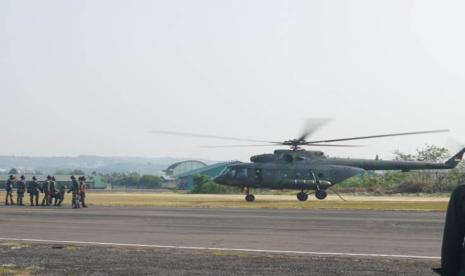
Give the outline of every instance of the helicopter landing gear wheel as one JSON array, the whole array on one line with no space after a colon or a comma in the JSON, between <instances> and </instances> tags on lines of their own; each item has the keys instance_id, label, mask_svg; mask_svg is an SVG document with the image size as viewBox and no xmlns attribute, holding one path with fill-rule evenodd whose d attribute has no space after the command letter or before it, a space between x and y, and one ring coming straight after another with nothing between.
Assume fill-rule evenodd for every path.
<instances>
[{"instance_id":1,"label":"helicopter landing gear wheel","mask_svg":"<svg viewBox=\"0 0 465 276\"><path fill-rule=\"evenodd\" d=\"M308 198L308 194L302 191L303 192L299 192L297 195L297 199L300 201L306 201Z\"/></svg>"},{"instance_id":2,"label":"helicopter landing gear wheel","mask_svg":"<svg viewBox=\"0 0 465 276\"><path fill-rule=\"evenodd\" d=\"M255 199L254 195L252 194L247 194L245 198L247 202L253 202Z\"/></svg>"},{"instance_id":3,"label":"helicopter landing gear wheel","mask_svg":"<svg viewBox=\"0 0 465 276\"><path fill-rule=\"evenodd\" d=\"M326 198L327 196L327 192L323 190L317 190L315 193L315 197L320 200L322 200Z\"/></svg>"}]
</instances>

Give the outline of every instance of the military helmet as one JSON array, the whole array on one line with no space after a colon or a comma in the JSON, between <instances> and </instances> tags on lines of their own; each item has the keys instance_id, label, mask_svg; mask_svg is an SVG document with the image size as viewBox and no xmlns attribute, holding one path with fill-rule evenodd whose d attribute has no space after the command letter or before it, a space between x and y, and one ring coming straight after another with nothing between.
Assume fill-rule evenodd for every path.
<instances>
[{"instance_id":1,"label":"military helmet","mask_svg":"<svg viewBox=\"0 0 465 276\"><path fill-rule=\"evenodd\" d=\"M51 180L52 178L49 174L47 177L47 180Z\"/></svg>"},{"instance_id":2,"label":"military helmet","mask_svg":"<svg viewBox=\"0 0 465 276\"><path fill-rule=\"evenodd\" d=\"M25 176L23 175L22 174L20 178L23 180L25 179Z\"/></svg>"},{"instance_id":3,"label":"military helmet","mask_svg":"<svg viewBox=\"0 0 465 276\"><path fill-rule=\"evenodd\" d=\"M85 176L82 176L81 179L82 181L86 181L86 180Z\"/></svg>"},{"instance_id":4,"label":"military helmet","mask_svg":"<svg viewBox=\"0 0 465 276\"><path fill-rule=\"evenodd\" d=\"M72 174L70 178L73 180L75 180L75 176L73 175Z\"/></svg>"},{"instance_id":5,"label":"military helmet","mask_svg":"<svg viewBox=\"0 0 465 276\"><path fill-rule=\"evenodd\" d=\"M36 176L34 176L33 175L32 180L37 180Z\"/></svg>"}]
</instances>

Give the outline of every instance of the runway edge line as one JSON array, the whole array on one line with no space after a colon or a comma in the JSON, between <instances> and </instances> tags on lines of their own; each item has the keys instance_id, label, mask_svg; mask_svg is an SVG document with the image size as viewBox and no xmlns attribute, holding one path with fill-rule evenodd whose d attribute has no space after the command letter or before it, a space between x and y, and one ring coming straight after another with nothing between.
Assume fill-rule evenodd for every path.
<instances>
[{"instance_id":1,"label":"runway edge line","mask_svg":"<svg viewBox=\"0 0 465 276\"><path fill-rule=\"evenodd\" d=\"M385 254L355 253L331 252L305 251L276 250L258 249L227 248L206 247L186 246L163 245L143 244L112 243L108 242L82 241L45 240L47 239L31 239L9 238L0 238L1 241L12 241L25 242L46 243L68 244L79 245L89 245L112 246L135 247L151 248L170 249L196 250L209 251L225 251L238 252L261 253L289 254L302 255L327 256L365 257L382 258L419 259L440 260L440 257L428 256L405 255Z\"/></svg>"}]
</instances>

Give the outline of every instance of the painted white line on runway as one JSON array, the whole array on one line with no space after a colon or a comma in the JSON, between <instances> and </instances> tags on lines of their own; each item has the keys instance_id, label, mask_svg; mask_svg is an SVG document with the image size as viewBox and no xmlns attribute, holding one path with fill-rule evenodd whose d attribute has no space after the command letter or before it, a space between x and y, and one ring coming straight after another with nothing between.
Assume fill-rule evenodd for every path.
<instances>
[{"instance_id":1,"label":"painted white line on runway","mask_svg":"<svg viewBox=\"0 0 465 276\"><path fill-rule=\"evenodd\" d=\"M428 256L406 255L379 254L361 253L324 252L312 251L300 251L278 250L256 249L226 248L207 247L185 246L164 245L142 244L113 243L107 242L81 241L46 240L44 239L30 239L8 238L0 238L0 240L7 241L33 242L44 243L59 243L63 244L86 245L118 246L131 247L157 248L170 249L198 250L209 251L235 251L239 252L262 253L292 254L303 255L328 256L366 257L385 258L419 259L440 260L440 257Z\"/></svg>"}]
</instances>

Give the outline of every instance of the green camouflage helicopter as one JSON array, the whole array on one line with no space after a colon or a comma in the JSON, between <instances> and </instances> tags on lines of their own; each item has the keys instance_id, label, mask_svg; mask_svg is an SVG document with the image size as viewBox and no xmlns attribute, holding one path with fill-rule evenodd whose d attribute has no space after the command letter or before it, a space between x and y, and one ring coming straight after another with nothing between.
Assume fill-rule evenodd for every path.
<instances>
[{"instance_id":1,"label":"green camouflage helicopter","mask_svg":"<svg viewBox=\"0 0 465 276\"><path fill-rule=\"evenodd\" d=\"M241 163L228 166L224 171L214 178L215 182L224 185L242 187L246 195L245 199L250 202L255 200L254 194L249 193L249 188L286 189L295 189L300 191L297 195L297 200L304 201L308 200L308 191L314 191L316 199L322 200L326 198L328 188L349 178L363 173L367 170L371 171L380 170L399 170L405 172L412 170L454 169L462 159L465 152L465 148L444 163L436 163L416 161L390 161L374 159L363 159L329 158L320 151L310 151L302 149L302 146L335 147L359 147L355 145L331 144L337 142L388 137L447 132L445 129L402 133L376 135L322 140L309 141L305 139L323 124L320 122L309 127L299 138L282 142L264 141L218 136L180 132L164 131L152 131L152 133L228 140L270 143L266 145L282 145L291 146L290 150L275 150L273 154L267 154L255 155L250 158L251 163ZM265 146L263 145L230 145L228 146L213 146L220 147Z\"/></svg>"}]
</instances>

